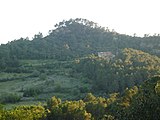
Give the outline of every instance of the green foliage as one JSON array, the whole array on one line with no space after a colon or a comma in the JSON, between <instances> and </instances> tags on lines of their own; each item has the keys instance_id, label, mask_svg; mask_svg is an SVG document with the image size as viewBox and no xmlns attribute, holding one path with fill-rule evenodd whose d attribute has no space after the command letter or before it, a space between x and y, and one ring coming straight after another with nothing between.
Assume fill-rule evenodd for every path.
<instances>
[{"instance_id":1,"label":"green foliage","mask_svg":"<svg viewBox=\"0 0 160 120\"><path fill-rule=\"evenodd\" d=\"M160 111L159 106L160 108L160 102L159 104L160 98L160 96L156 93L154 87L155 89L155 85L156 87L158 82L159 84L160 77L158 76L154 77L151 80L147 81L142 85L141 90L137 96L136 95L134 100L133 98L133 103L132 103L130 108L129 109L129 115L128 115L129 117L134 116L134 118L137 118L141 120L142 119L154 119L152 118L160 119L160 115L158 114Z\"/></svg>"},{"instance_id":2,"label":"green foliage","mask_svg":"<svg viewBox=\"0 0 160 120\"><path fill-rule=\"evenodd\" d=\"M61 85L60 84L56 84L54 90L55 92L59 92L63 90Z\"/></svg>"},{"instance_id":3,"label":"green foliage","mask_svg":"<svg viewBox=\"0 0 160 120\"><path fill-rule=\"evenodd\" d=\"M46 80L47 76L46 73L41 73L39 77L40 80Z\"/></svg>"},{"instance_id":4,"label":"green foliage","mask_svg":"<svg viewBox=\"0 0 160 120\"><path fill-rule=\"evenodd\" d=\"M83 93L87 93L91 90L87 87L89 86L83 86L79 88L80 92Z\"/></svg>"},{"instance_id":5,"label":"green foliage","mask_svg":"<svg viewBox=\"0 0 160 120\"><path fill-rule=\"evenodd\" d=\"M0 64L1 62L0 67L0 71L3 72L20 72L18 68L20 65L20 63L16 56L10 56L4 57L0 56Z\"/></svg>"},{"instance_id":6,"label":"green foliage","mask_svg":"<svg viewBox=\"0 0 160 120\"><path fill-rule=\"evenodd\" d=\"M92 86L92 91L96 92L97 91L101 91L107 93L119 92L123 92L127 86L129 89L135 85L139 85L140 84L151 76L159 74L160 64L160 59L157 57L141 51L132 49L131 48L127 48L120 51L119 50L119 54L114 58L109 61L104 59L97 56L92 55L82 59L79 59L79 62L75 61L75 68L74 68L77 73L82 73L83 76L88 78L91 82Z\"/></svg>"},{"instance_id":7,"label":"green foliage","mask_svg":"<svg viewBox=\"0 0 160 120\"><path fill-rule=\"evenodd\" d=\"M91 113L92 117L94 117L96 119L102 119L105 114L105 110L107 106L107 102L105 98L99 97L100 98L92 99L92 102L91 100L88 102L86 102L86 108L87 112Z\"/></svg>"},{"instance_id":8,"label":"green foliage","mask_svg":"<svg viewBox=\"0 0 160 120\"><path fill-rule=\"evenodd\" d=\"M24 93L23 92L23 97L32 97L37 95L41 93L42 93L43 89L44 88L38 87L36 88L28 88L23 91Z\"/></svg>"},{"instance_id":9,"label":"green foliage","mask_svg":"<svg viewBox=\"0 0 160 120\"><path fill-rule=\"evenodd\" d=\"M134 87L130 89L126 89L124 92L124 96L121 98L123 102L119 104L124 107L129 107L132 100L132 97L138 93L138 89L137 86L134 86Z\"/></svg>"},{"instance_id":10,"label":"green foliage","mask_svg":"<svg viewBox=\"0 0 160 120\"><path fill-rule=\"evenodd\" d=\"M0 104L0 111L2 111L4 107L4 105Z\"/></svg>"},{"instance_id":11,"label":"green foliage","mask_svg":"<svg viewBox=\"0 0 160 120\"><path fill-rule=\"evenodd\" d=\"M63 120L61 119L68 120L88 120L95 119L93 120L105 119L103 120L109 119L113 120L114 118L113 116L109 115L107 115L106 111L107 105L112 103L114 102L110 100L110 103L108 102L110 98L109 99L107 99L100 97L96 97L90 93L88 93L84 99L84 100L73 101L69 101L61 102L61 100L59 98L53 97L47 102L47 107L49 110L50 111L48 115L47 114L47 119L52 120ZM111 98L112 100L113 98L113 97Z\"/></svg>"},{"instance_id":12,"label":"green foliage","mask_svg":"<svg viewBox=\"0 0 160 120\"><path fill-rule=\"evenodd\" d=\"M32 74L33 77L39 77L40 73L38 70L34 70Z\"/></svg>"},{"instance_id":13,"label":"green foliage","mask_svg":"<svg viewBox=\"0 0 160 120\"><path fill-rule=\"evenodd\" d=\"M80 95L80 90L78 89L73 89L72 91L73 95L78 96Z\"/></svg>"},{"instance_id":14,"label":"green foliage","mask_svg":"<svg viewBox=\"0 0 160 120\"><path fill-rule=\"evenodd\" d=\"M17 94L11 93L3 93L2 95L1 93L0 99L0 103L15 103L20 101L21 100L21 96Z\"/></svg>"},{"instance_id":15,"label":"green foliage","mask_svg":"<svg viewBox=\"0 0 160 120\"><path fill-rule=\"evenodd\" d=\"M88 93L84 99L85 102L88 102L93 101L97 98L91 93Z\"/></svg>"},{"instance_id":16,"label":"green foliage","mask_svg":"<svg viewBox=\"0 0 160 120\"><path fill-rule=\"evenodd\" d=\"M43 107L39 105L40 106L23 106L17 107L11 110L7 110L7 111L5 110L1 112L3 113L0 113L0 119L3 120L36 120L45 119L47 111L46 113L46 110L43 108L45 107Z\"/></svg>"},{"instance_id":17,"label":"green foliage","mask_svg":"<svg viewBox=\"0 0 160 120\"><path fill-rule=\"evenodd\" d=\"M147 81L141 85L138 91L137 92L137 87L134 87L131 89L126 90L125 94L120 98L115 101L115 103L111 104L107 109L108 112L117 119L128 119L133 120L137 119L142 120L146 119L149 120L157 118L155 119L160 119L159 112L160 112L159 108L160 106L160 102L159 104L160 97L155 91L155 87L160 79L160 77L156 76Z\"/></svg>"},{"instance_id":18,"label":"green foliage","mask_svg":"<svg viewBox=\"0 0 160 120\"><path fill-rule=\"evenodd\" d=\"M109 115L103 115L105 116L101 119L104 120L115 120L115 118L113 116Z\"/></svg>"},{"instance_id":19,"label":"green foliage","mask_svg":"<svg viewBox=\"0 0 160 120\"><path fill-rule=\"evenodd\" d=\"M125 120L123 119L136 120L134 119L143 120L145 119L150 120L157 118L155 119L160 119L160 114L159 116L160 108L159 110L160 106L159 100L160 102L160 97L157 93L158 88L157 87L159 84L160 76L156 76L146 81L140 86L139 87L135 86L130 89L126 89L122 94L116 93L110 94L107 98L99 97L95 97L93 94L89 93L84 98L84 100L70 101L64 101L62 102L60 98L55 97L55 96L48 100L47 103L46 107L43 107L39 105L37 106L22 106L9 110L5 110L1 109L0 112L0 119L5 120Z\"/></svg>"},{"instance_id":20,"label":"green foliage","mask_svg":"<svg viewBox=\"0 0 160 120\"><path fill-rule=\"evenodd\" d=\"M49 35L45 37L43 37L42 33L39 33L35 35L32 41L31 41L26 38L21 38L17 40L8 43L8 44L0 46L0 58L6 58L6 55L9 59L10 58L14 56L19 59L53 59L53 58L61 60L66 60L83 56L90 54L96 53L102 51L110 51L114 53L115 54L121 49L128 48L132 48L142 50L149 53L157 55L160 55L159 48L160 41L159 43L160 36L150 36L142 38L140 37L134 37L122 34L112 31L107 28L102 27L92 21L91 21L84 19L78 18L76 19L71 19L67 21L63 21L56 25L56 29L54 30L50 30ZM4 67L5 63L3 61L2 67ZM13 64L11 65L15 65L17 64Z\"/></svg>"},{"instance_id":21,"label":"green foliage","mask_svg":"<svg viewBox=\"0 0 160 120\"><path fill-rule=\"evenodd\" d=\"M47 108L51 109L50 110L55 107L57 107L60 103L61 105L61 99L57 98L55 96L53 97L47 101Z\"/></svg>"},{"instance_id":22,"label":"green foliage","mask_svg":"<svg viewBox=\"0 0 160 120\"><path fill-rule=\"evenodd\" d=\"M2 103L13 103L21 101L21 96L17 94L1 94L5 91L24 92L23 97L33 97L38 95L43 99L47 99L48 96L57 95L66 99L73 99L81 97L86 93L91 91L96 94L96 96L89 92L83 100L71 101L65 101L61 102L61 99L54 97L48 100L46 108L39 106L22 106L9 110L5 110L0 105L0 119L5 120L36 120L40 119L47 120L94 120L99 120L128 119L132 120L137 119L141 120L148 119L160 119L160 79L158 76L153 78L150 76L158 75L160 72L160 59L154 55L160 55L159 47L160 41L160 36L146 36L143 38L127 36L128 35L122 35L104 28L91 21L84 19L71 19L68 21L64 21L57 24L55 30L50 31L49 35L45 37L40 33L35 35L32 41L23 38L10 42L5 45L0 45L0 80L1 84L0 101ZM99 57L95 54L102 51L105 52L109 51L116 55L115 58L108 60ZM104 98L100 97L95 97L99 95L104 95ZM146 82L143 81L149 78L152 78ZM135 86L145 82L139 87ZM76 59L74 64L72 59ZM18 88L22 86L22 91ZM81 80L85 78L85 82ZM60 76L56 77L56 75L62 75Z\"/></svg>"},{"instance_id":23,"label":"green foliage","mask_svg":"<svg viewBox=\"0 0 160 120\"><path fill-rule=\"evenodd\" d=\"M157 83L155 87L155 90L156 94L160 95L160 81L157 81Z\"/></svg>"},{"instance_id":24,"label":"green foliage","mask_svg":"<svg viewBox=\"0 0 160 120\"><path fill-rule=\"evenodd\" d=\"M91 114L87 113L85 109L85 104L82 100L76 101L67 101L61 104L62 103L56 101L60 101L57 98L53 97L51 101L54 101L52 102L56 104L52 106L50 114L49 113L47 118L50 120L52 119L53 120L73 120L71 119L80 120L90 120L91 118Z\"/></svg>"}]
</instances>

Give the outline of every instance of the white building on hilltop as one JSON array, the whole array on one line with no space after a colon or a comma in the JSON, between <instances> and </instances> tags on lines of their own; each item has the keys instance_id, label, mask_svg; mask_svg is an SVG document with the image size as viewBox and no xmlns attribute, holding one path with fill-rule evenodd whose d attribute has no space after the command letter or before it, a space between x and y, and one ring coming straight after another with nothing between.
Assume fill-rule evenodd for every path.
<instances>
[{"instance_id":1,"label":"white building on hilltop","mask_svg":"<svg viewBox=\"0 0 160 120\"><path fill-rule=\"evenodd\" d=\"M112 52L98 52L98 57L103 58L109 60L113 59L115 56L116 55L112 54Z\"/></svg>"}]
</instances>

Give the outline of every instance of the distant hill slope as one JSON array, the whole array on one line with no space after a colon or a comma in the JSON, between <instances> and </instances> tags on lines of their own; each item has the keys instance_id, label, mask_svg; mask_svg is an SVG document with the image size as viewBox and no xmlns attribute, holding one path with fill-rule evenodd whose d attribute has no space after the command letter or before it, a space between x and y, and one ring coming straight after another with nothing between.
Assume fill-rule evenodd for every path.
<instances>
[{"instance_id":1,"label":"distant hill slope","mask_svg":"<svg viewBox=\"0 0 160 120\"><path fill-rule=\"evenodd\" d=\"M88 78L91 82L93 86L93 91L102 91L108 93L117 92L121 92L127 87L133 87L134 85L138 85L142 83L145 80L155 75L159 75L160 73L160 58L141 51L130 48L126 48L120 51L119 50L119 54L109 61L103 58L93 55L87 57L82 59L77 60L75 70L78 73L82 73L84 77Z\"/></svg>"},{"instance_id":2,"label":"distant hill slope","mask_svg":"<svg viewBox=\"0 0 160 120\"><path fill-rule=\"evenodd\" d=\"M0 48L0 58L5 57L11 57L15 56L20 59L45 59L54 58L62 60L70 59L70 58L82 56L93 53L96 53L102 51L111 51L114 53L118 52L120 49L127 48L132 48L145 51L151 53L151 54L160 55L160 36L150 36L144 35L146 36L142 38L138 37L134 37L126 35L123 35L113 31L111 31L107 28L102 27L95 23L91 21L84 19L76 18L78 19L71 19L67 21L63 21L58 24L55 25L56 29L54 30L50 30L48 35L45 37L43 37L42 33L35 35L32 41L27 40L29 39L20 38L19 40L13 41L5 45L1 45Z\"/></svg>"},{"instance_id":3,"label":"distant hill slope","mask_svg":"<svg viewBox=\"0 0 160 120\"><path fill-rule=\"evenodd\" d=\"M148 71L153 70L157 70L158 72L160 65L160 58L156 56L150 54L142 51L141 50L137 50L130 48L126 48L124 49L123 49L117 57L117 59L121 59L122 61L122 63L118 62L121 64L132 67L137 67L135 68L140 67L138 68L143 67L144 69L148 69Z\"/></svg>"}]
</instances>

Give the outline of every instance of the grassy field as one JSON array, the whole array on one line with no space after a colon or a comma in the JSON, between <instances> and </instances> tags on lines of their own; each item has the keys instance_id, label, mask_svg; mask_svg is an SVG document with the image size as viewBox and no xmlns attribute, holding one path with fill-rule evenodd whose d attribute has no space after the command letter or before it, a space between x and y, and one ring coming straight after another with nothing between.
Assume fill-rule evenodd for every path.
<instances>
[{"instance_id":1,"label":"grassy field","mask_svg":"<svg viewBox=\"0 0 160 120\"><path fill-rule=\"evenodd\" d=\"M77 78L71 77L72 65L73 61L64 61L44 60L25 60L21 61L21 67L19 68L23 69L21 73L0 73L0 84L0 97L1 99L7 95L8 94L15 94L21 97L20 101L17 103L6 103L5 106L6 108L10 108L13 106L29 104L38 104L39 102L43 102L42 103L48 99L53 96L57 96L63 100L73 100L83 98L86 93L88 92L91 87L86 81L85 79L81 77ZM33 92L38 92L33 95L24 96L24 94L27 90Z\"/></svg>"}]
</instances>

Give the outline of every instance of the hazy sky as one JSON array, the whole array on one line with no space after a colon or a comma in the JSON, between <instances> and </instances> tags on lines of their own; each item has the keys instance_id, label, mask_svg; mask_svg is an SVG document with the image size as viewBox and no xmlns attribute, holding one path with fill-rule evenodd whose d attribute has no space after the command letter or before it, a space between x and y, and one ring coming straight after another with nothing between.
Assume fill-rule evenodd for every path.
<instances>
[{"instance_id":1,"label":"hazy sky","mask_svg":"<svg viewBox=\"0 0 160 120\"><path fill-rule=\"evenodd\" d=\"M63 19L67 20L71 18L84 18L96 22L105 27L109 27L109 29L113 29L118 32L132 35L135 33L138 35L149 34L153 35L155 33L160 33L160 9L159 4L160 6L160 0L0 0L0 43L6 43L9 41L17 39L21 37L27 37L27 36L31 39L33 35L41 31L43 34L47 34L49 30L53 29L55 24L63 20Z\"/></svg>"}]
</instances>

